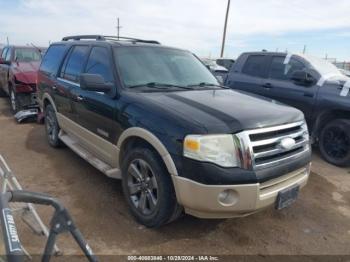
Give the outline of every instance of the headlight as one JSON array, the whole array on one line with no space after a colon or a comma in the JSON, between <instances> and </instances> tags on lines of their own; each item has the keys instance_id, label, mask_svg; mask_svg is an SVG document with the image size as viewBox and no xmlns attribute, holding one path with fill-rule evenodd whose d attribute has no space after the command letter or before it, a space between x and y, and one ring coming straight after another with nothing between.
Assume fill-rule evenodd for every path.
<instances>
[{"instance_id":1,"label":"headlight","mask_svg":"<svg viewBox=\"0 0 350 262\"><path fill-rule=\"evenodd\" d=\"M235 144L233 135L189 135L185 137L184 144L184 156L193 159L200 161L207 162L211 162L223 167L235 167L240 166L240 162L237 156L237 150Z\"/></svg>"}]
</instances>

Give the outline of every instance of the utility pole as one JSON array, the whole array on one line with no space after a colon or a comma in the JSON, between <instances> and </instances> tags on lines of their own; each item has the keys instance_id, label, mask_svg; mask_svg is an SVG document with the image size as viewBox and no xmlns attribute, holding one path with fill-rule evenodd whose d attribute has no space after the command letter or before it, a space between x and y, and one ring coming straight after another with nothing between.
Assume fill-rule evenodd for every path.
<instances>
[{"instance_id":1,"label":"utility pole","mask_svg":"<svg viewBox=\"0 0 350 262\"><path fill-rule=\"evenodd\" d=\"M7 35L7 45L9 45L9 39Z\"/></svg>"},{"instance_id":2,"label":"utility pole","mask_svg":"<svg viewBox=\"0 0 350 262\"><path fill-rule=\"evenodd\" d=\"M306 52L306 45L304 45L303 52L304 55Z\"/></svg>"},{"instance_id":3,"label":"utility pole","mask_svg":"<svg viewBox=\"0 0 350 262\"><path fill-rule=\"evenodd\" d=\"M225 44L226 38L227 25L229 12L230 6L230 0L228 0L228 3L226 13L224 28L223 37L222 44L221 53L221 57L223 57L224 53Z\"/></svg>"},{"instance_id":4,"label":"utility pole","mask_svg":"<svg viewBox=\"0 0 350 262\"><path fill-rule=\"evenodd\" d=\"M117 37L119 41L120 32L121 27L122 28L120 25L119 20L119 16L117 19L117 28L116 26L117 30Z\"/></svg>"}]
</instances>

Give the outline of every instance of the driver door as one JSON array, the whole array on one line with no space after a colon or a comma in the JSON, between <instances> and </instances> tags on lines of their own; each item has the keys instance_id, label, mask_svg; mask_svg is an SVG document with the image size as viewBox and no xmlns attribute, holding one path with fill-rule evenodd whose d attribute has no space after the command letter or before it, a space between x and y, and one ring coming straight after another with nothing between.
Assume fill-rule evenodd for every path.
<instances>
[{"instance_id":1,"label":"driver door","mask_svg":"<svg viewBox=\"0 0 350 262\"><path fill-rule=\"evenodd\" d=\"M293 73L296 71L306 70L307 68L305 64L301 61L296 58L292 57L288 64L284 64L285 56L272 56L271 58L268 77L264 83L265 92L266 96L274 99L278 101L299 109L303 112L307 121L312 119L314 104L315 104L317 91L319 87L316 84L316 80L311 86L306 86L295 83L294 81L290 79Z\"/></svg>"}]
</instances>

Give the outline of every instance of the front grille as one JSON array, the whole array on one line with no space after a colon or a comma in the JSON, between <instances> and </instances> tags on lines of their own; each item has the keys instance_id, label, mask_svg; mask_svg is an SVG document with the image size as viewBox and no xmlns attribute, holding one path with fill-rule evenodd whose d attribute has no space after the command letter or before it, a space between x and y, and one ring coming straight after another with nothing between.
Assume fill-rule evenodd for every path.
<instances>
[{"instance_id":1,"label":"front grille","mask_svg":"<svg viewBox=\"0 0 350 262\"><path fill-rule=\"evenodd\" d=\"M309 138L306 124L303 121L279 126L245 131L238 135L240 139L245 145L245 150L249 152L250 155L249 164L253 169L260 169L280 164L281 162L286 161L308 150L309 150ZM286 148L281 145L281 141L287 138L294 138L295 144Z\"/></svg>"}]
</instances>

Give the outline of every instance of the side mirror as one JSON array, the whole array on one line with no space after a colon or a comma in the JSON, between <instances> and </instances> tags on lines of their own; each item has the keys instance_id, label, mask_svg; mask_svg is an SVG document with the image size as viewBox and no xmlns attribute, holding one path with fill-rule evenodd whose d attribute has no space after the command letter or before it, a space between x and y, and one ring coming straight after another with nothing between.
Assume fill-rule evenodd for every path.
<instances>
[{"instance_id":1,"label":"side mirror","mask_svg":"<svg viewBox=\"0 0 350 262\"><path fill-rule=\"evenodd\" d=\"M109 92L113 88L113 84L105 82L103 77L101 75L97 74L81 74L80 77L80 87L85 90L91 91L104 92Z\"/></svg>"},{"instance_id":2,"label":"side mirror","mask_svg":"<svg viewBox=\"0 0 350 262\"><path fill-rule=\"evenodd\" d=\"M310 85L314 82L314 78L311 75L304 71L296 71L292 74L291 79L291 80L295 82L296 84L307 85L305 86Z\"/></svg>"}]
</instances>

